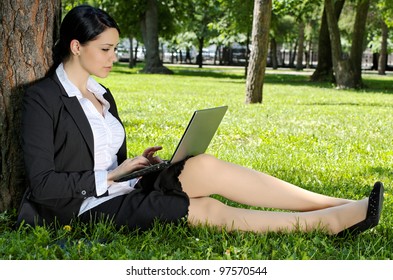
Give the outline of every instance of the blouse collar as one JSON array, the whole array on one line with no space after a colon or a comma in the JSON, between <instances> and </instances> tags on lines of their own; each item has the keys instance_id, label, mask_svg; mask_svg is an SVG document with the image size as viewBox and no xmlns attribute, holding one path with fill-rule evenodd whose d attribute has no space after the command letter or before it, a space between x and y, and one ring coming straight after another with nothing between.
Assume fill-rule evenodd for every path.
<instances>
[{"instance_id":1,"label":"blouse collar","mask_svg":"<svg viewBox=\"0 0 393 280\"><path fill-rule=\"evenodd\" d=\"M83 98L82 94L78 88L70 81L64 69L63 63L62 63L56 68L56 73L61 83L65 89L69 97L75 97L75 95L78 99ZM87 83L87 89L96 95L100 95L101 96L105 94L107 90L103 87L96 81L91 77L89 77Z\"/></svg>"},{"instance_id":2,"label":"blouse collar","mask_svg":"<svg viewBox=\"0 0 393 280\"><path fill-rule=\"evenodd\" d=\"M79 89L70 81L64 69L63 63L62 63L57 67L56 71L56 75L58 76L60 82L64 88L66 92L69 97L77 97L79 101L83 96ZM94 94L99 101L104 105L104 111L107 112L110 106L109 102L102 96L106 93L106 89L91 77L89 77L87 83L87 89Z\"/></svg>"}]
</instances>

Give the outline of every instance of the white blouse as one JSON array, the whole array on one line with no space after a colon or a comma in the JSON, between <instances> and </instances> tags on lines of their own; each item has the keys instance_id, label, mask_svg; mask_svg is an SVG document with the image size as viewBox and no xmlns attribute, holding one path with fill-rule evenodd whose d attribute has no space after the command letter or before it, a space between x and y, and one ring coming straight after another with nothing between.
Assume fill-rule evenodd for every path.
<instances>
[{"instance_id":1,"label":"white blouse","mask_svg":"<svg viewBox=\"0 0 393 280\"><path fill-rule=\"evenodd\" d=\"M97 196L101 195L108 191L109 196L98 197L90 197L84 200L79 211L79 215L96 206L117 196L129 193L133 190L138 178L125 182L111 184L110 189L107 183L107 176L108 172L114 169L118 166L116 155L124 140L124 129L118 120L109 112L110 104L103 96L107 91L91 77L88 78L87 89L94 94L103 106L103 115L100 114L91 102L91 101L84 97L77 87L69 80L62 64L61 63L55 71L62 85L66 91L69 97L77 97L90 124L94 138L94 166Z\"/></svg>"}]
</instances>

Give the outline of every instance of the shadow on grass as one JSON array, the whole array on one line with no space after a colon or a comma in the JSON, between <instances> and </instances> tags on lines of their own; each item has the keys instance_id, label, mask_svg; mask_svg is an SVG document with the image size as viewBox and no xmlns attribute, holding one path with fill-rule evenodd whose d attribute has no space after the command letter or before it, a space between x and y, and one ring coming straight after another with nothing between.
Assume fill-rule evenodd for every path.
<instances>
[{"instance_id":1,"label":"shadow on grass","mask_svg":"<svg viewBox=\"0 0 393 280\"><path fill-rule=\"evenodd\" d=\"M369 169L369 173L374 175L377 174L379 178L380 177L385 178L389 178L389 180L390 182L392 178L393 180L393 169L386 168L380 167L374 167Z\"/></svg>"},{"instance_id":2,"label":"shadow on grass","mask_svg":"<svg viewBox=\"0 0 393 280\"><path fill-rule=\"evenodd\" d=\"M116 62L118 63L115 63L113 68L111 72L113 73L126 74L136 74L143 68L138 67L130 68L129 69L128 64L122 63Z\"/></svg>"},{"instance_id":3,"label":"shadow on grass","mask_svg":"<svg viewBox=\"0 0 393 280\"><path fill-rule=\"evenodd\" d=\"M244 75L242 75L238 73L231 73L224 70L226 69L221 70L214 68L216 69L208 69L204 68L200 69L199 68L191 69L183 69L175 68L177 69L173 69L173 70L177 76L194 77L206 77L211 78L226 79L230 79L243 81L245 80Z\"/></svg>"},{"instance_id":4,"label":"shadow on grass","mask_svg":"<svg viewBox=\"0 0 393 280\"><path fill-rule=\"evenodd\" d=\"M393 78L391 79L384 79L378 78L382 76L372 76L368 75L362 78L365 85L365 89L359 90L362 92L371 93L377 91L386 94L393 94Z\"/></svg>"},{"instance_id":5,"label":"shadow on grass","mask_svg":"<svg viewBox=\"0 0 393 280\"><path fill-rule=\"evenodd\" d=\"M231 70L227 70L227 68L217 69L217 68L187 69L182 69L176 68L174 71L176 76L193 77L201 77L223 79L223 80L219 82L224 82L226 80L232 83L245 83L245 78L242 73L243 69L239 68L239 70L235 72L231 73ZM310 81L308 75L287 73L278 72L276 73L270 73L265 73L265 77L264 84L278 84L296 86L302 86L306 85L321 88L333 88L329 83L315 83Z\"/></svg>"},{"instance_id":6,"label":"shadow on grass","mask_svg":"<svg viewBox=\"0 0 393 280\"><path fill-rule=\"evenodd\" d=\"M202 68L197 68L193 66L177 66L176 65L167 67L173 71L175 76L194 77L201 77L223 79L229 79L233 82L245 83L244 68L227 68L218 66ZM282 70L271 70L265 74L265 79L264 83L269 84L278 84L296 86L308 86L322 88L334 89L334 84L327 82L313 82L309 79L312 72L308 73L301 71L297 71L290 69L286 69ZM393 94L393 79L387 79L383 76L380 76L376 74L367 74L363 75L363 80L365 87L359 90L350 90L359 93L371 93L376 92L386 94ZM112 72L123 74L144 74L139 72L144 68L142 62L133 68L129 68L127 63L116 63Z\"/></svg>"},{"instance_id":7,"label":"shadow on grass","mask_svg":"<svg viewBox=\"0 0 393 280\"><path fill-rule=\"evenodd\" d=\"M352 106L371 107L392 108L393 108L393 104L388 104L380 102L368 102L364 103L350 102L336 102L333 101L329 102L320 102L300 103L300 102L295 105L304 106ZM373 91L369 92L371 93L375 92Z\"/></svg>"}]
</instances>

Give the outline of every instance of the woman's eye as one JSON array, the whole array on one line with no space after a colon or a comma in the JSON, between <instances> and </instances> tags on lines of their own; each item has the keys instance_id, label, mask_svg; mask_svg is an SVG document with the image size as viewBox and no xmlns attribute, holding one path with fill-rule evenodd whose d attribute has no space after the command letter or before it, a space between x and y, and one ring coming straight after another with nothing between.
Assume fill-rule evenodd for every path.
<instances>
[{"instance_id":1,"label":"woman's eye","mask_svg":"<svg viewBox=\"0 0 393 280\"><path fill-rule=\"evenodd\" d=\"M106 52L110 50L108 49L101 49Z\"/></svg>"}]
</instances>

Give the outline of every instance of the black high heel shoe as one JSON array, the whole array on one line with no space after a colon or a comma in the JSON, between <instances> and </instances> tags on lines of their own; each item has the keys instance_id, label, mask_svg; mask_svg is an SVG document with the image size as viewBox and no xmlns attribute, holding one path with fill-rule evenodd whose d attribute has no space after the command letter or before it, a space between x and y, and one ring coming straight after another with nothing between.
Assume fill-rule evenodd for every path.
<instances>
[{"instance_id":1,"label":"black high heel shoe","mask_svg":"<svg viewBox=\"0 0 393 280\"><path fill-rule=\"evenodd\" d=\"M343 237L349 235L356 235L376 226L379 222L383 204L383 200L384 188L382 182L376 182L369 196L368 207L367 212L366 219L338 233L336 236Z\"/></svg>"}]
</instances>

